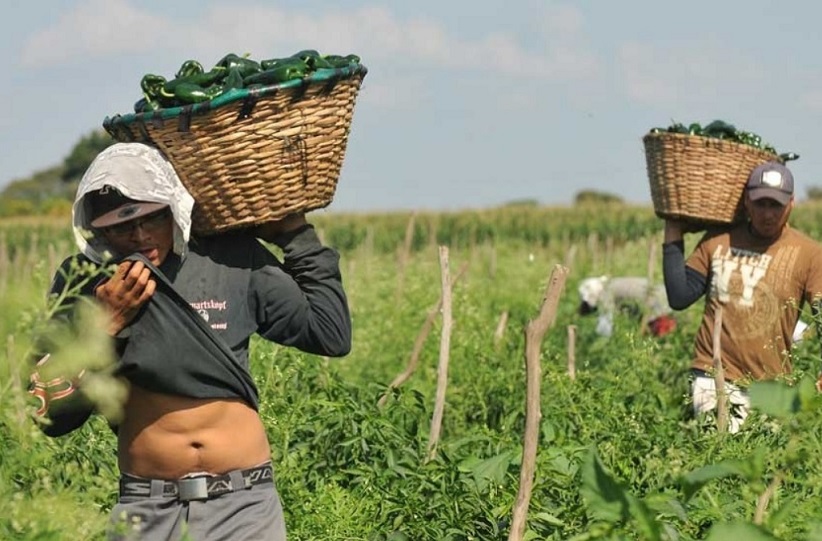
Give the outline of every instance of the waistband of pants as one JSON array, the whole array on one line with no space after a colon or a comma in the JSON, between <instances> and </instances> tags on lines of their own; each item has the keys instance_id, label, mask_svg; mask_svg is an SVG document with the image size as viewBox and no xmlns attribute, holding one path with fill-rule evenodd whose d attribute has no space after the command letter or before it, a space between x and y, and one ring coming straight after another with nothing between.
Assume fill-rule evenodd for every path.
<instances>
[{"instance_id":1,"label":"waistband of pants","mask_svg":"<svg viewBox=\"0 0 822 541\"><path fill-rule=\"evenodd\" d=\"M249 489L253 486L273 482L273 469L270 462L260 466L241 470L234 470L221 475L213 475L205 474L186 477L176 480L167 480L149 479L121 473L119 484L119 491L120 497L154 498L158 497L173 498L183 501L202 500L208 500L232 492Z\"/></svg>"}]
</instances>

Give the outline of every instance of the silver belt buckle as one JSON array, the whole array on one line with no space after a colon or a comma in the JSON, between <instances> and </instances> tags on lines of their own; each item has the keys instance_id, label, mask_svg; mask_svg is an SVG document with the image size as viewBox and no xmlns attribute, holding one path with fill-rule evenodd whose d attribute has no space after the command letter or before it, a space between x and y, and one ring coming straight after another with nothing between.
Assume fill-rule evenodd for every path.
<instances>
[{"instance_id":1,"label":"silver belt buckle","mask_svg":"<svg viewBox=\"0 0 822 541\"><path fill-rule=\"evenodd\" d=\"M208 499L208 494L207 477L197 477L195 478L187 478L176 481L178 492L178 499L182 501L200 500L204 500Z\"/></svg>"}]
</instances>

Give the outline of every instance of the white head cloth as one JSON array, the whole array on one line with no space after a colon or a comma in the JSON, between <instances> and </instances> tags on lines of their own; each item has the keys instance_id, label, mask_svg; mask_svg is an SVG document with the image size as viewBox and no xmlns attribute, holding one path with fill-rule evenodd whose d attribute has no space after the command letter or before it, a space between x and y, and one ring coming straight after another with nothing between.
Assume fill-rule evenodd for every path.
<instances>
[{"instance_id":1,"label":"white head cloth","mask_svg":"<svg viewBox=\"0 0 822 541\"><path fill-rule=\"evenodd\" d=\"M172 165L158 149L142 143L116 143L103 151L93 160L80 181L72 210L72 218L75 240L80 251L98 264L110 259L112 255L101 234L96 234L89 224L93 217L88 215L90 210L84 202L84 196L107 185L116 188L125 196L135 200L168 204L175 219L173 252L184 258L191 227L191 214L195 200L182 184Z\"/></svg>"}]
</instances>

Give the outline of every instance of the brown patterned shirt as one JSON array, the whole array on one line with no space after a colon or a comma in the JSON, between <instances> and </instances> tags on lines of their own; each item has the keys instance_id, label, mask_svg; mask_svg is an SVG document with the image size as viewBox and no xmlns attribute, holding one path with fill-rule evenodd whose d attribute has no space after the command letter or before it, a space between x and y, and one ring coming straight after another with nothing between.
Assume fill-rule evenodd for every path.
<instances>
[{"instance_id":1,"label":"brown patterned shirt","mask_svg":"<svg viewBox=\"0 0 822 541\"><path fill-rule=\"evenodd\" d=\"M822 245L809 237L787 226L777 241L766 241L752 235L746 223L732 229L705 235L687 261L687 265L708 278L709 284L703 320L696 337L694 368L709 371L713 368L713 331L717 306L722 305L723 309L720 345L726 379L733 381L749 378L755 380L769 379L792 371L789 353L793 332L803 305L822 295Z\"/></svg>"}]
</instances>

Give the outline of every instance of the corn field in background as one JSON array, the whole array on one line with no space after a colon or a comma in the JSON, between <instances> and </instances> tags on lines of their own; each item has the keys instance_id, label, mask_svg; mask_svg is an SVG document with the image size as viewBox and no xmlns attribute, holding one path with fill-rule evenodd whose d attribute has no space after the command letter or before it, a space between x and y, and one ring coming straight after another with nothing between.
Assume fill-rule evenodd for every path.
<instances>
[{"instance_id":1,"label":"corn field in background","mask_svg":"<svg viewBox=\"0 0 822 541\"><path fill-rule=\"evenodd\" d=\"M517 207L447 213L335 214L323 211L310 216L324 241L339 250L354 323L353 351L345 359L327 360L257 340L252 342L251 365L261 396L260 411L268 432L291 540L473 540L518 538L511 520L520 489L526 416L526 327L538 316L552 270L559 265L569 269L553 321L542 341L537 455L522 539L561 540L822 539L822 477L820 399L811 384L820 366L817 337L805 339L795 350L796 373L788 380L751 389L763 414L752 417L739 434L729 435L689 416L687 370L701 306L678 313L678 332L659 339L648 337L634 320L619 315L610 341L595 335L595 320L577 316L577 282L589 275L648 275L661 281L661 222L649 208L616 205L567 208ZM108 512L117 499L116 439L100 415L81 429L57 440L44 437L30 418L32 407L25 392L29 368L26 353L46 311L45 295L55 267L74 250L67 217L0 221L0 329L5 340L0 357L0 540L102 540ZM822 211L802 204L794 211L793 226L822 240ZM449 340L444 342L443 246L450 257ZM430 445L436 394L445 389L438 444ZM447 382L439 381L444 343L449 361ZM405 370L408 378L392 385Z\"/></svg>"}]
</instances>

